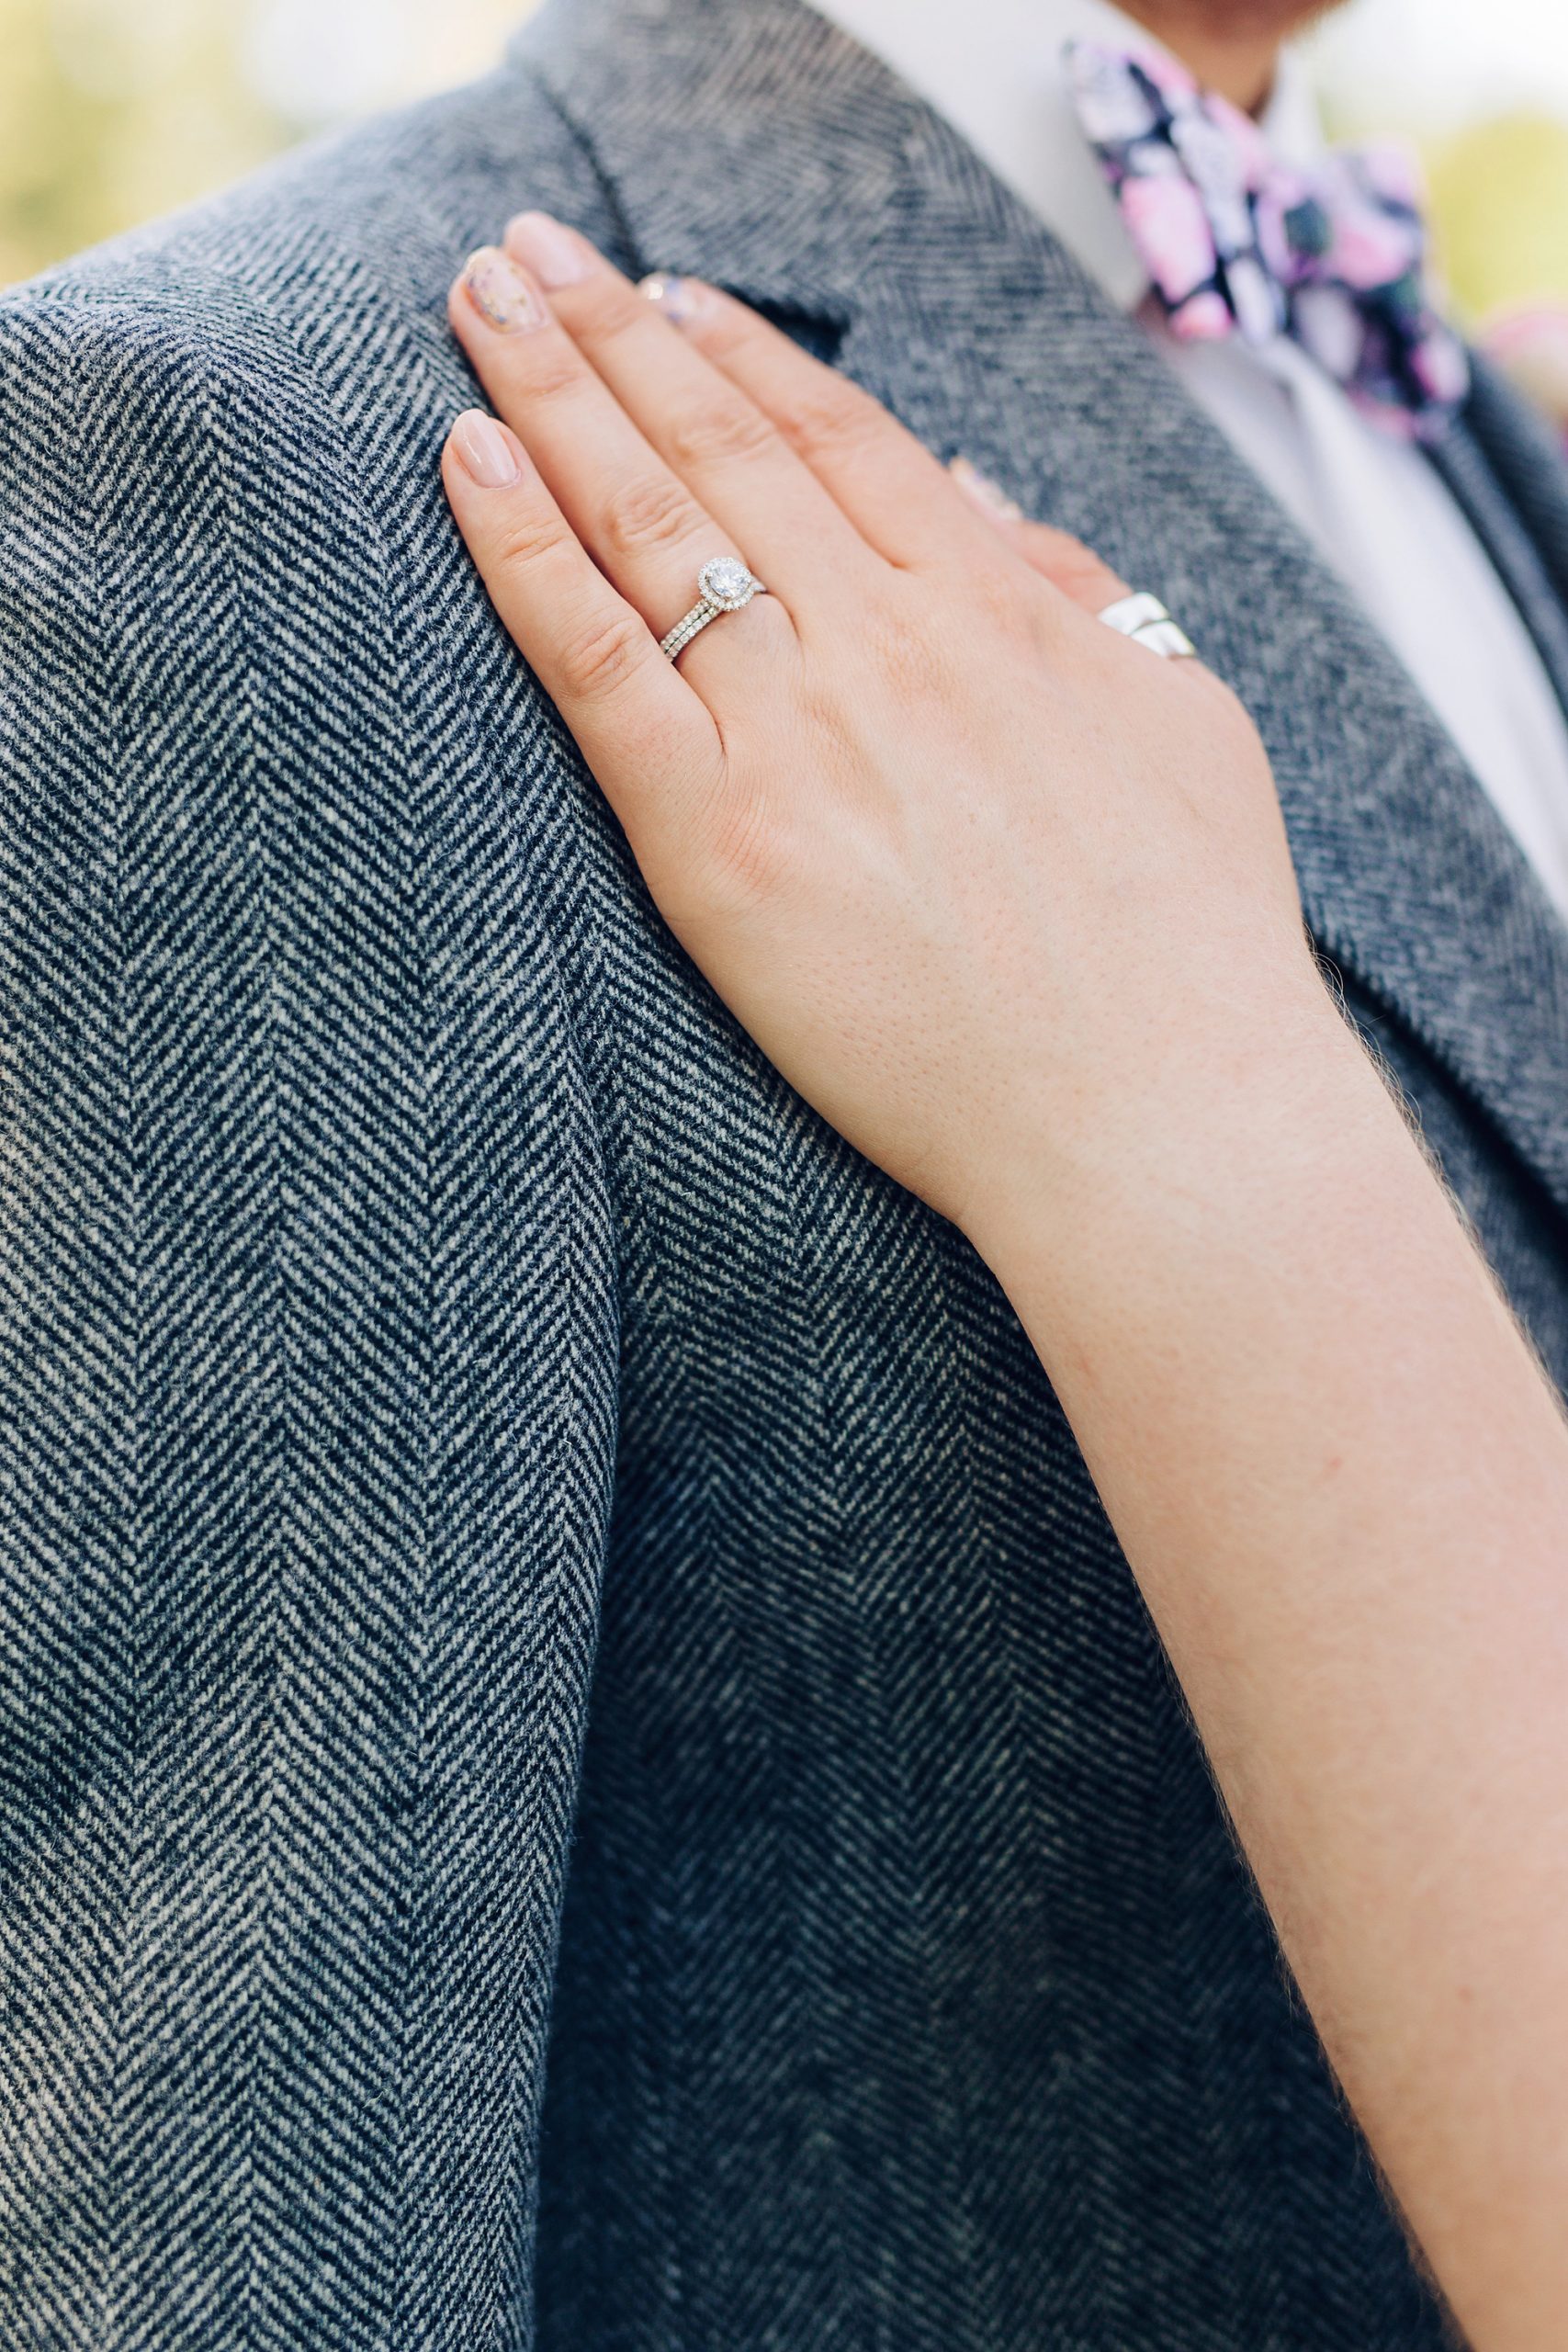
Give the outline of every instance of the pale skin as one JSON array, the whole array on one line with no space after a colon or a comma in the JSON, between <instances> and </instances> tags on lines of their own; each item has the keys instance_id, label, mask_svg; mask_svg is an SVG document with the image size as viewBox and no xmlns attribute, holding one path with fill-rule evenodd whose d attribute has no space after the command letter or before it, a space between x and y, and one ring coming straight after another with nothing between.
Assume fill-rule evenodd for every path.
<instances>
[{"instance_id":1,"label":"pale skin","mask_svg":"<svg viewBox=\"0 0 1568 2352\"><path fill-rule=\"evenodd\" d=\"M1094 619L1123 585L1077 542L988 506L863 395L728 297L688 285L649 300L570 229L525 215L457 281L450 316L495 412L459 418L444 458L447 496L500 616L575 735L671 929L784 1075L860 1149L960 1227L1002 1283L1055 1386L1174 1664L1232 1815L1318 2029L1416 2241L1475 2352L1556 2352L1568 2290L1568 1421L1400 1111L1325 989L1308 945L1269 761L1246 712L1200 662L1161 661ZM656 640L688 606L702 561L741 553L773 591L708 628L671 667Z\"/></svg>"}]
</instances>

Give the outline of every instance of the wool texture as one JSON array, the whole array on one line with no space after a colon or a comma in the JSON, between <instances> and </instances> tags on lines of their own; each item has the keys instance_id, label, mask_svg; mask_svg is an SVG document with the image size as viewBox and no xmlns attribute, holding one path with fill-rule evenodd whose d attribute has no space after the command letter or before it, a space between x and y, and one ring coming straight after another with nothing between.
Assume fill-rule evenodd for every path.
<instances>
[{"instance_id":1,"label":"wool texture","mask_svg":"<svg viewBox=\"0 0 1568 2352\"><path fill-rule=\"evenodd\" d=\"M1147 1616L1061 1410L996 1284L959 1236L859 1159L787 1090L669 938L571 739L500 629L444 505L439 449L474 388L443 314L461 259L525 205L576 221L621 265L721 279L876 392L944 459L956 451L1167 602L1256 714L1275 763L1308 918L1557 1381L1568 1378L1568 935L1473 776L1366 619L1142 339L935 114L798 0L554 0L489 79L293 157L199 209L93 253L0 301L0 2340L6 2352L1438 2352L1442 2329L1280 1962ZM1482 368L1446 463L1568 695L1568 481L1545 432Z\"/></svg>"}]
</instances>

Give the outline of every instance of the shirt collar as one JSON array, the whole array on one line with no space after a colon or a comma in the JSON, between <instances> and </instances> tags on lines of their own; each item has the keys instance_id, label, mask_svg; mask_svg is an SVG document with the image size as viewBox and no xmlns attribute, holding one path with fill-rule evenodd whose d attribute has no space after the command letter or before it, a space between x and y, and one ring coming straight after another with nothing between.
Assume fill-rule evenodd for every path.
<instances>
[{"instance_id":1,"label":"shirt collar","mask_svg":"<svg viewBox=\"0 0 1568 2352\"><path fill-rule=\"evenodd\" d=\"M927 0L813 0L813 6L879 56L948 119L994 172L1031 206L1092 279L1124 311L1135 311L1148 290L1149 279L1077 117L1062 57L1068 41L1085 40L1168 54L1158 40L1109 0L968 0L962 9ZM1322 157L1325 142L1315 100L1302 62L1287 51L1260 125L1279 158L1306 169Z\"/></svg>"}]
</instances>

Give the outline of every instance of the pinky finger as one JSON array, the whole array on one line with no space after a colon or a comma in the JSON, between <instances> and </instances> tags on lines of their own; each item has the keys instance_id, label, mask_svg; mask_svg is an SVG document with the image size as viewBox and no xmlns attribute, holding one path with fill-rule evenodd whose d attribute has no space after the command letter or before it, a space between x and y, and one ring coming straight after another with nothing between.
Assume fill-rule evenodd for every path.
<instances>
[{"instance_id":1,"label":"pinky finger","mask_svg":"<svg viewBox=\"0 0 1568 2352\"><path fill-rule=\"evenodd\" d=\"M455 519L502 624L566 722L644 864L646 851L678 845L638 839L650 824L662 831L679 823L681 810L711 788L722 770L723 746L710 712L665 656L641 616L622 598L590 558L511 429L477 409L457 417L443 454L443 479Z\"/></svg>"}]
</instances>

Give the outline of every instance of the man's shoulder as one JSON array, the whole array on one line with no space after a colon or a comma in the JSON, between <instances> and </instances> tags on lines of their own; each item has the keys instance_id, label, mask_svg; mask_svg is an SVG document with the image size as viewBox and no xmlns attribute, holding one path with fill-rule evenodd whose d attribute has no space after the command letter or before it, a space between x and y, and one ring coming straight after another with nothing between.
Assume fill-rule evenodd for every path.
<instances>
[{"instance_id":1,"label":"man's shoulder","mask_svg":"<svg viewBox=\"0 0 1568 2352\"><path fill-rule=\"evenodd\" d=\"M287 580L300 628L313 627L361 549L433 500L444 433L474 388L446 318L446 289L468 252L529 204L558 209L603 233L607 202L584 148L536 79L517 65L292 153L212 198L101 246L0 297L0 627L21 607L11 632L88 603L96 578L97 616L163 593L216 533L231 545L237 572ZM324 541L308 563L300 551L308 522Z\"/></svg>"},{"instance_id":2,"label":"man's shoulder","mask_svg":"<svg viewBox=\"0 0 1568 2352\"><path fill-rule=\"evenodd\" d=\"M0 299L0 801L8 758L32 772L56 759L60 734L104 739L78 776L107 775L133 752L149 806L175 794L196 743L205 767L242 718L258 741L306 758L326 727L353 731L365 775L392 780L444 666L432 611L486 613L440 494L439 452L452 416L476 394L446 315L446 292L466 254L521 206L553 205L602 233L605 201L583 149L532 79L511 70L290 155L212 200L89 253ZM538 692L519 666L496 663L518 715ZM389 695L388 681L408 673L417 709Z\"/></svg>"},{"instance_id":3,"label":"man's shoulder","mask_svg":"<svg viewBox=\"0 0 1568 2352\"><path fill-rule=\"evenodd\" d=\"M444 334L445 290L468 249L497 235L510 213L528 205L560 211L604 236L611 209L586 151L536 79L511 65L473 83L293 152L215 197L91 250L0 297L0 392L51 400L83 367L164 368L173 382L189 372L261 388L267 379L288 379L296 398L354 379L353 346L367 324L406 324L417 341Z\"/></svg>"}]
</instances>

